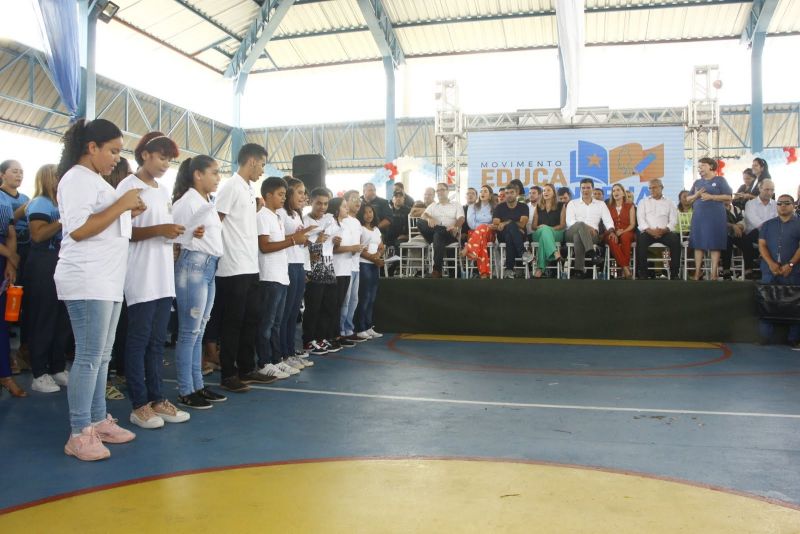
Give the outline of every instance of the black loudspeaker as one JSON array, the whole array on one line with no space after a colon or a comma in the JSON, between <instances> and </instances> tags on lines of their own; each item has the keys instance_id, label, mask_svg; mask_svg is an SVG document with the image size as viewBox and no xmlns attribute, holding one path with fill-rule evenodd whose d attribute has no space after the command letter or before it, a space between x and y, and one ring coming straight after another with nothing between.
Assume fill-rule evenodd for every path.
<instances>
[{"instance_id":1,"label":"black loudspeaker","mask_svg":"<svg viewBox=\"0 0 800 534\"><path fill-rule=\"evenodd\" d=\"M319 187L325 187L325 179L327 167L327 160L320 154L305 154L294 156L292 164L292 175L296 178L300 179L304 184L308 193Z\"/></svg>"}]
</instances>

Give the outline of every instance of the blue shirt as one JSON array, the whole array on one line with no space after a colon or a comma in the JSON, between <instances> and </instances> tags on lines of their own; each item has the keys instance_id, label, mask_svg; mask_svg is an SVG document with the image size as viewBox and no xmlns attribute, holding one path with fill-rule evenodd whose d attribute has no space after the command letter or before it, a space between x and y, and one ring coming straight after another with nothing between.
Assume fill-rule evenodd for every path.
<instances>
[{"instance_id":1,"label":"blue shirt","mask_svg":"<svg viewBox=\"0 0 800 534\"><path fill-rule=\"evenodd\" d=\"M6 243L9 232L8 230L13 220L13 210L10 203L5 195L0 195L0 243Z\"/></svg>"},{"instance_id":2,"label":"blue shirt","mask_svg":"<svg viewBox=\"0 0 800 534\"><path fill-rule=\"evenodd\" d=\"M478 203L469 205L467 212L467 224L470 229L474 230L481 224L491 224L493 219L492 214L492 209L490 205L481 203L481 208L476 211L475 206Z\"/></svg>"},{"instance_id":3,"label":"blue shirt","mask_svg":"<svg viewBox=\"0 0 800 534\"><path fill-rule=\"evenodd\" d=\"M60 216L58 208L54 202L47 197L43 196L39 196L31 200L26 209L27 220L28 222L36 220L44 222L48 224L59 220ZM32 241L31 248L51 250L59 250L62 238L62 230L60 230L47 241L37 243Z\"/></svg>"},{"instance_id":4,"label":"blue shirt","mask_svg":"<svg viewBox=\"0 0 800 534\"><path fill-rule=\"evenodd\" d=\"M22 217L15 223L15 227L17 235L17 245L30 243L30 237L27 218ZM18 191L16 196L13 196L4 190L0 189L3 193L0 197L2 197L10 203L12 210L12 219L13 217L13 212L30 200L28 196Z\"/></svg>"},{"instance_id":5,"label":"blue shirt","mask_svg":"<svg viewBox=\"0 0 800 534\"><path fill-rule=\"evenodd\" d=\"M784 222L778 217L769 220L764 223L759 231L759 240L764 240L772 258L776 262L780 264L788 264L800 246L800 219L794 215L789 221ZM762 259L762 272L769 272L769 270ZM800 267L800 263L793 268L793 273L797 272Z\"/></svg>"}]
</instances>

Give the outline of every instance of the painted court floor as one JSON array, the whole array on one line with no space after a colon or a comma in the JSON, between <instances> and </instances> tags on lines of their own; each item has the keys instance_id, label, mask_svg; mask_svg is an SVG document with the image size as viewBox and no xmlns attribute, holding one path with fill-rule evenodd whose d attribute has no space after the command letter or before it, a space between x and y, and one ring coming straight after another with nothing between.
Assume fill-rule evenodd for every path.
<instances>
[{"instance_id":1,"label":"painted court floor","mask_svg":"<svg viewBox=\"0 0 800 534\"><path fill-rule=\"evenodd\" d=\"M138 428L135 442L111 446L112 458L87 465L62 454L68 431L66 393L37 394L21 400L0 396L0 532L403 532L800 533L800 353L778 346L457 337L389 334L337 354L315 358L316 365L289 379L236 396L208 411L193 411L190 422L149 431ZM129 429L130 404L126 401L109 401L109 410ZM165 388L175 400L174 367L167 366ZM29 387L31 375L21 375L20 382Z\"/></svg>"}]
</instances>

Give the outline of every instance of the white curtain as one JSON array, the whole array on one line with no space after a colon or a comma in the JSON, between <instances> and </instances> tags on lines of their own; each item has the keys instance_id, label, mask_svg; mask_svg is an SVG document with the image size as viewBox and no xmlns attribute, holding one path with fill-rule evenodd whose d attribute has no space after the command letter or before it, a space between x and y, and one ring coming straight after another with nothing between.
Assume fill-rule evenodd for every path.
<instances>
[{"instance_id":1,"label":"white curtain","mask_svg":"<svg viewBox=\"0 0 800 534\"><path fill-rule=\"evenodd\" d=\"M561 114L566 119L572 119L578 107L578 95L581 60L585 41L584 0L556 0L556 14L560 67L563 74L563 80L561 100Z\"/></svg>"}]
</instances>

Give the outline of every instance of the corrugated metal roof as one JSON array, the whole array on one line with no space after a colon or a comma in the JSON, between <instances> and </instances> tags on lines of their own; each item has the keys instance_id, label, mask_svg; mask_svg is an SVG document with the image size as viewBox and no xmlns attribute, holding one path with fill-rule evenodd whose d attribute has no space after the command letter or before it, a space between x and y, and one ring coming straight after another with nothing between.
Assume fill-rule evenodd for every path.
<instances>
[{"instance_id":1,"label":"corrugated metal roof","mask_svg":"<svg viewBox=\"0 0 800 534\"><path fill-rule=\"evenodd\" d=\"M407 57L552 47L557 44L553 0L472 0L468 1L422 0L382 0ZM747 22L752 3L745 0L586 0L586 42L594 45L727 38L738 38ZM260 9L253 0L118 0L120 20L220 72L224 70ZM252 72L257 72L375 60L380 56L356 0L330 0L295 4L287 13L266 49L266 55L256 62ZM772 34L800 33L800 1L780 0L768 30Z\"/></svg>"}]
</instances>

